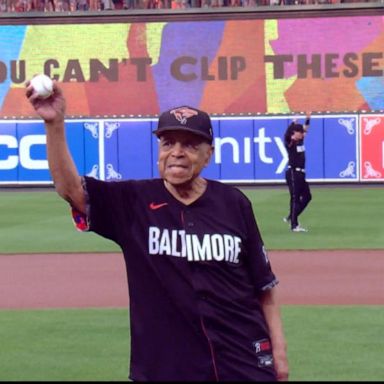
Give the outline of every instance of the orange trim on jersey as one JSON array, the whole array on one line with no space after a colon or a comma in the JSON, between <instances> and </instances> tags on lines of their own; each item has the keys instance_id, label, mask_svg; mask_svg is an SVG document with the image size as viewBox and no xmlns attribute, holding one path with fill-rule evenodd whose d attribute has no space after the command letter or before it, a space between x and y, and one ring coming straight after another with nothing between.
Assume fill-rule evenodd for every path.
<instances>
[{"instance_id":1,"label":"orange trim on jersey","mask_svg":"<svg viewBox=\"0 0 384 384\"><path fill-rule=\"evenodd\" d=\"M87 215L86 215L83 213L72 207L71 206L71 211L73 222L75 226L78 231L84 232L89 230L89 227Z\"/></svg>"}]
</instances>

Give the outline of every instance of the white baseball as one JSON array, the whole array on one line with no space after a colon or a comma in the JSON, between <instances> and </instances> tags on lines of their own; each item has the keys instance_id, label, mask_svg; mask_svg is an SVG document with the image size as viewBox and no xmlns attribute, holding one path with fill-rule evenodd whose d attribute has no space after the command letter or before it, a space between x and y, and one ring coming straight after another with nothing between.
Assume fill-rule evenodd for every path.
<instances>
[{"instance_id":1,"label":"white baseball","mask_svg":"<svg viewBox=\"0 0 384 384\"><path fill-rule=\"evenodd\" d=\"M35 92L39 97L44 99L49 97L52 94L53 90L53 82L49 77L44 74L40 74L33 77L30 82L33 87Z\"/></svg>"}]
</instances>

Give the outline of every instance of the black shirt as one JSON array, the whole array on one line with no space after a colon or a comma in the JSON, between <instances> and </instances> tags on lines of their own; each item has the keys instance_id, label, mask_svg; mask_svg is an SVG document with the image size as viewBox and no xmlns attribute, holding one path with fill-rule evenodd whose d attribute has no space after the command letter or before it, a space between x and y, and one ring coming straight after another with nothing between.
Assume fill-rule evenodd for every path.
<instances>
[{"instance_id":1,"label":"black shirt","mask_svg":"<svg viewBox=\"0 0 384 384\"><path fill-rule=\"evenodd\" d=\"M272 271L253 213L251 203L239 189L209 179L205 193L191 205L184 205L169 193L161 179L134 181L104 182L85 176L85 185L88 196L88 217L90 230L116 242L123 250L127 271L130 302L131 346L131 367L130 378L137 381L160 381L171 380L190 381L237 380L267 381L276 379L270 357L271 353L268 329L257 294L262 290L270 288L278 282Z\"/></svg>"},{"instance_id":2,"label":"black shirt","mask_svg":"<svg viewBox=\"0 0 384 384\"><path fill-rule=\"evenodd\" d=\"M288 165L293 168L298 168L305 169L305 152L304 139L302 139L298 141L291 140L290 136L286 134L285 139L285 146L287 150L288 154Z\"/></svg>"}]
</instances>

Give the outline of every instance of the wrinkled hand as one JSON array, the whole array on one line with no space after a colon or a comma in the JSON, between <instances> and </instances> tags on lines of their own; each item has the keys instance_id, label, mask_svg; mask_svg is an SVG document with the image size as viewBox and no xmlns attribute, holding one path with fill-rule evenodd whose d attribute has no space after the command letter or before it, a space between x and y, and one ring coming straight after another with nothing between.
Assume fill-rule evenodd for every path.
<instances>
[{"instance_id":1,"label":"wrinkled hand","mask_svg":"<svg viewBox=\"0 0 384 384\"><path fill-rule=\"evenodd\" d=\"M39 116L47 123L64 120L66 104L62 91L56 82L57 81L53 81L53 91L52 95L45 99L41 98L35 93L33 88L30 84L30 80L26 84L26 96Z\"/></svg>"},{"instance_id":2,"label":"wrinkled hand","mask_svg":"<svg viewBox=\"0 0 384 384\"><path fill-rule=\"evenodd\" d=\"M277 376L277 380L280 381L288 381L289 376L289 372L288 361L285 353L280 353L282 354L274 354L274 364Z\"/></svg>"}]
</instances>

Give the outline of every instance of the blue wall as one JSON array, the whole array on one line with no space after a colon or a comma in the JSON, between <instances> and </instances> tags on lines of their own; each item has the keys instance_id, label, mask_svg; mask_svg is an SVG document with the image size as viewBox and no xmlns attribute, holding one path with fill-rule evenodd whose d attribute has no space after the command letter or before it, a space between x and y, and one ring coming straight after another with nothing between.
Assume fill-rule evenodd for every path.
<instances>
[{"instance_id":1,"label":"blue wall","mask_svg":"<svg viewBox=\"0 0 384 384\"><path fill-rule=\"evenodd\" d=\"M67 120L66 131L69 147L80 174L87 174L106 180L151 178L158 176L157 165L157 138L151 133L156 127L156 119L129 119L87 120ZM283 142L283 135L292 118L297 118L299 123L304 123L305 117L297 116L224 117L212 119L215 138L215 152L211 163L204 171L203 176L228 182L239 182L250 183L265 182L280 183L284 182L284 173L287 162L287 156ZM313 116L309 132L306 138L307 176L308 181L331 182L360 182L359 168L360 138L359 131L359 116L354 114ZM1 121L0 126L0 183L5 184L50 184L51 180L47 163L44 126L42 121Z\"/></svg>"}]
</instances>

